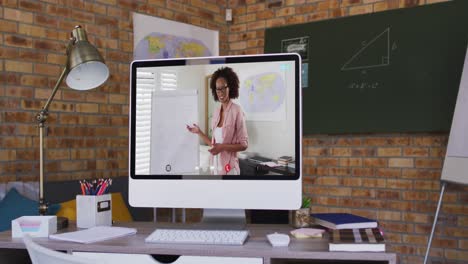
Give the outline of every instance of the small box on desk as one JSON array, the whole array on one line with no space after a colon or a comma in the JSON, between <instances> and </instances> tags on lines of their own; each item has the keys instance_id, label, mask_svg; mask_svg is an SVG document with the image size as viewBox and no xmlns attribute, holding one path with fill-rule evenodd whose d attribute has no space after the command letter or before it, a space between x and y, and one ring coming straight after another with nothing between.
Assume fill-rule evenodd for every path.
<instances>
[{"instance_id":1,"label":"small box on desk","mask_svg":"<svg viewBox=\"0 0 468 264\"><path fill-rule=\"evenodd\" d=\"M57 233L57 216L22 216L12 221L12 238L19 238L24 236L25 233L33 237L47 237L51 234Z\"/></svg>"},{"instance_id":2,"label":"small box on desk","mask_svg":"<svg viewBox=\"0 0 468 264\"><path fill-rule=\"evenodd\" d=\"M88 228L96 226L112 226L111 194L105 194L103 195L77 195L76 199L77 215L77 228Z\"/></svg>"}]
</instances>

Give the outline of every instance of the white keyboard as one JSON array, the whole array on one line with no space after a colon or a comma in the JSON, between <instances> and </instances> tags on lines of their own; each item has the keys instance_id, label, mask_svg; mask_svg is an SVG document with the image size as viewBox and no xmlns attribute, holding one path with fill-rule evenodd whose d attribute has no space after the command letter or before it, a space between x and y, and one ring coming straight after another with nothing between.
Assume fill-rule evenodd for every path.
<instances>
[{"instance_id":1,"label":"white keyboard","mask_svg":"<svg viewBox=\"0 0 468 264\"><path fill-rule=\"evenodd\" d=\"M222 245L243 245L248 236L248 231L244 230L204 230L182 229L156 229L153 233L148 236L145 240L146 243L159 243L164 244L168 243L175 244L199 244Z\"/></svg>"}]
</instances>

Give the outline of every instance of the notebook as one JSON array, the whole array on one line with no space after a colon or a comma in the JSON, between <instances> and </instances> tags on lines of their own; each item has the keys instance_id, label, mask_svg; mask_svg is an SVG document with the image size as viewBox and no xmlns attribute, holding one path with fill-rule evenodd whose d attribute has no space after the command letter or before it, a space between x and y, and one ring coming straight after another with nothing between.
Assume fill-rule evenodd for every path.
<instances>
[{"instance_id":1,"label":"notebook","mask_svg":"<svg viewBox=\"0 0 468 264\"><path fill-rule=\"evenodd\" d=\"M358 252L362 251L377 252L385 252L385 241L379 229L377 228L369 228L367 229L350 229L330 230L329 245L329 251L339 251Z\"/></svg>"},{"instance_id":2,"label":"notebook","mask_svg":"<svg viewBox=\"0 0 468 264\"><path fill-rule=\"evenodd\" d=\"M66 241L81 243L87 244L121 237L136 234L137 230L134 228L117 227L105 226L97 226L91 228L77 231L57 234L50 235L49 238L52 239Z\"/></svg>"},{"instance_id":3,"label":"notebook","mask_svg":"<svg viewBox=\"0 0 468 264\"><path fill-rule=\"evenodd\" d=\"M376 228L378 224L376 220L371 219L347 213L319 213L310 215L314 218L315 223L331 229L343 229L364 228Z\"/></svg>"}]
</instances>

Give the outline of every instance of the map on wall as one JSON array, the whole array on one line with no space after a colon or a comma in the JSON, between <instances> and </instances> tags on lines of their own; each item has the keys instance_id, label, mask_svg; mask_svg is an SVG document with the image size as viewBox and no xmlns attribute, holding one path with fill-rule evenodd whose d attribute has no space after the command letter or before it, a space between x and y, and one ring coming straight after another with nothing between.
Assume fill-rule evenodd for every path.
<instances>
[{"instance_id":1,"label":"map on wall","mask_svg":"<svg viewBox=\"0 0 468 264\"><path fill-rule=\"evenodd\" d=\"M134 30L134 60L151 59L177 58L184 57L217 56L219 48L218 39L218 31L203 28L187 24L150 16L135 13L133 14Z\"/></svg>"},{"instance_id":2,"label":"map on wall","mask_svg":"<svg viewBox=\"0 0 468 264\"><path fill-rule=\"evenodd\" d=\"M240 86L239 101L246 115L247 120L277 121L284 120L286 90L284 81L280 74L275 72L267 72L247 77L243 80Z\"/></svg>"},{"instance_id":3,"label":"map on wall","mask_svg":"<svg viewBox=\"0 0 468 264\"><path fill-rule=\"evenodd\" d=\"M134 55L134 59L155 59L170 58L193 57L211 56L212 54L208 47L198 40L193 38L188 38L165 34L157 33L153 32L141 39L135 47Z\"/></svg>"}]
</instances>

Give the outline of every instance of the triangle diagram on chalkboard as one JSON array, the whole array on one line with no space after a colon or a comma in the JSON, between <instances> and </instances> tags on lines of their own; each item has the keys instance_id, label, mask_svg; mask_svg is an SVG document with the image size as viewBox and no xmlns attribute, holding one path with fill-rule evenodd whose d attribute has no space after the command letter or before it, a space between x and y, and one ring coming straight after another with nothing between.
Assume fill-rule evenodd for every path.
<instances>
[{"instance_id":1,"label":"triangle diagram on chalkboard","mask_svg":"<svg viewBox=\"0 0 468 264\"><path fill-rule=\"evenodd\" d=\"M356 53L343 65L341 69L342 71L362 69L366 69L378 67L387 66L390 64L390 28L388 28L368 42L363 42L363 47Z\"/></svg>"}]
</instances>

